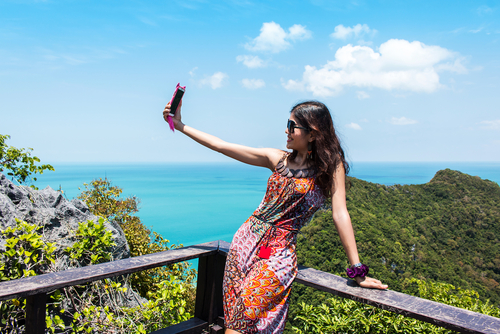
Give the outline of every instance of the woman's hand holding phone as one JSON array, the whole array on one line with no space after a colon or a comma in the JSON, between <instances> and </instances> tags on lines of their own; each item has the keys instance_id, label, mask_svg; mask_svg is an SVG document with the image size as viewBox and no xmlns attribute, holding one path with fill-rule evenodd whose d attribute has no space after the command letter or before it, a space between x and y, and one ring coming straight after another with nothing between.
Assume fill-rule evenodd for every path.
<instances>
[{"instance_id":1,"label":"woman's hand holding phone","mask_svg":"<svg viewBox=\"0 0 500 334\"><path fill-rule=\"evenodd\" d=\"M164 110L163 114L165 121L169 123L170 128L173 132L175 129L179 130L179 124L182 124L180 111L182 103L182 98L185 92L186 86L180 86L180 83L178 83L175 90L171 100L166 106Z\"/></svg>"},{"instance_id":2,"label":"woman's hand holding phone","mask_svg":"<svg viewBox=\"0 0 500 334\"><path fill-rule=\"evenodd\" d=\"M182 101L180 101L180 102L174 116L172 116L172 112L170 103L167 104L164 109L163 113L163 117L166 122L168 122L168 117L171 117L174 123L175 128L178 130L182 124L181 117L181 111Z\"/></svg>"}]
</instances>

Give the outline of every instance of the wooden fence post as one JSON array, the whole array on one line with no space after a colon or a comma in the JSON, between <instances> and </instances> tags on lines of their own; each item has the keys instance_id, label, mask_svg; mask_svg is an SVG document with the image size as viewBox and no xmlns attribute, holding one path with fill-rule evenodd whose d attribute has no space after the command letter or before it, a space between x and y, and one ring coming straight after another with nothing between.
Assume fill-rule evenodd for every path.
<instances>
[{"instance_id":1,"label":"wooden fence post","mask_svg":"<svg viewBox=\"0 0 500 334\"><path fill-rule=\"evenodd\" d=\"M26 297L25 321L25 334L44 334L46 327L46 306L47 296L44 292L40 294L38 294Z\"/></svg>"},{"instance_id":2,"label":"wooden fence post","mask_svg":"<svg viewBox=\"0 0 500 334\"><path fill-rule=\"evenodd\" d=\"M199 258L198 275L195 311L195 317L208 322L208 324L214 324L219 316L223 316L223 301L222 284L226 257L219 253L216 254Z\"/></svg>"}]
</instances>

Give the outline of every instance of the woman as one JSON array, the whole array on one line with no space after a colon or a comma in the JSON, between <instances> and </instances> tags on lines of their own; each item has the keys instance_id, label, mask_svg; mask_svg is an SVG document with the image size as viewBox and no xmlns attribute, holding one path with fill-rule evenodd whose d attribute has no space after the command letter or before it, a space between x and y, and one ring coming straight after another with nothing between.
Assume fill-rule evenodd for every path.
<instances>
[{"instance_id":1,"label":"woman","mask_svg":"<svg viewBox=\"0 0 500 334\"><path fill-rule=\"evenodd\" d=\"M323 204L325 198L331 197L333 218L351 266L348 270L348 275L354 278L361 287L387 289L380 281L366 276L368 268L360 263L350 218L346 207L345 176L349 167L335 132L330 112L324 104L311 101L298 104L292 109L285 133L287 134L287 148L291 153L271 148L253 148L226 142L218 138L184 125L181 120L180 105L173 119L175 128L204 146L247 164L269 168L273 173L269 178L266 194L261 204L249 219L239 228L234 237L227 258L223 284L226 333L282 333L287 315L291 285L297 273L296 248L297 232ZM166 121L171 108L168 103L163 113Z\"/></svg>"}]
</instances>

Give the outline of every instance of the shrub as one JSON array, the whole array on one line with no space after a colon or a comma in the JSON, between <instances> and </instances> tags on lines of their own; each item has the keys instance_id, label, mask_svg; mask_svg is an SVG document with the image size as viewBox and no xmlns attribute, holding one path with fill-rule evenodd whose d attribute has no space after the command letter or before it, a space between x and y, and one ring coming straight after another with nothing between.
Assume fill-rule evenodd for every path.
<instances>
[{"instance_id":1,"label":"shrub","mask_svg":"<svg viewBox=\"0 0 500 334\"><path fill-rule=\"evenodd\" d=\"M56 248L53 243L49 243L44 241L41 235L37 232L41 227L16 219L16 226L0 230L0 234L6 242L5 251L0 253L0 281L7 281L31 276L35 276L49 271L50 264L54 262L53 254ZM1 333L17 333L24 325L24 319L25 299L13 299L6 301L0 301L0 325Z\"/></svg>"},{"instance_id":2,"label":"shrub","mask_svg":"<svg viewBox=\"0 0 500 334\"><path fill-rule=\"evenodd\" d=\"M124 307L122 301L130 296L126 280L120 278L95 281L85 285L74 286L50 293L47 308L46 324L49 331L55 333L148 333L191 318L192 314L187 310L186 291L193 287L189 284L179 280L174 275L155 283L155 287L149 296L150 300L137 307ZM51 265L54 261L53 253L55 249L54 244L46 242L38 231L40 227L17 219L17 226L0 231L6 241L6 251L0 254L0 279L4 281L42 274L53 271ZM105 219L100 218L98 224L91 221L80 223L75 235L78 241L72 246L65 249L74 266L91 265L107 261L110 257L109 247L113 244L112 234L104 228ZM24 333L24 316L26 302L23 298L0 302L0 332L4 334Z\"/></svg>"},{"instance_id":3,"label":"shrub","mask_svg":"<svg viewBox=\"0 0 500 334\"><path fill-rule=\"evenodd\" d=\"M129 245L132 257L156 253L171 249L182 247L184 245L168 245L169 241L158 234L149 230L134 213L138 211L139 200L135 197L121 198L122 189L113 185L107 178L93 180L88 184L84 184L84 189L78 198L86 203L93 214L106 218L117 223L122 227ZM150 298L157 293L161 282L168 280L173 276L187 284L182 293L187 302L187 311L194 312L195 289L192 284L197 272L186 262L163 267L159 267L131 274L130 283L132 288L145 298Z\"/></svg>"},{"instance_id":4,"label":"shrub","mask_svg":"<svg viewBox=\"0 0 500 334\"><path fill-rule=\"evenodd\" d=\"M293 330L297 333L397 333L453 333L455 332L431 324L383 310L348 299L336 297L327 299L327 303L317 306L309 305L303 302L299 304L299 310L295 315ZM500 310L488 302L480 301L477 292L471 290L457 289L452 284L429 282L413 278L405 281L405 285L409 291L413 290L417 296L453 306L458 307L496 317L500 317Z\"/></svg>"}]
</instances>

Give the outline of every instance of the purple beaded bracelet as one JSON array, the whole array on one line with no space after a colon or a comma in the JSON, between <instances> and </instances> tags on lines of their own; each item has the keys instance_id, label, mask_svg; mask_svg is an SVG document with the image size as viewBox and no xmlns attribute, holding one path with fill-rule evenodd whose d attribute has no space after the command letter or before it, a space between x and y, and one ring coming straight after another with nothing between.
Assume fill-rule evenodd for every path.
<instances>
[{"instance_id":1,"label":"purple beaded bracelet","mask_svg":"<svg viewBox=\"0 0 500 334\"><path fill-rule=\"evenodd\" d=\"M368 273L369 272L369 268L368 266L364 264L358 263L346 269L346 273L348 277L353 278L357 277L357 276L361 277L365 277Z\"/></svg>"}]
</instances>

